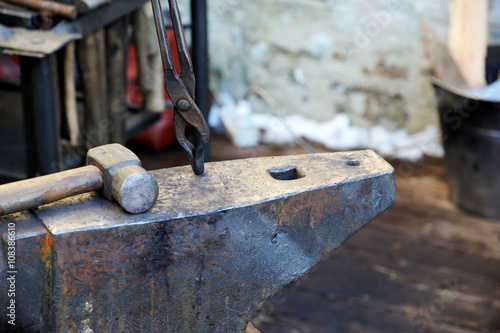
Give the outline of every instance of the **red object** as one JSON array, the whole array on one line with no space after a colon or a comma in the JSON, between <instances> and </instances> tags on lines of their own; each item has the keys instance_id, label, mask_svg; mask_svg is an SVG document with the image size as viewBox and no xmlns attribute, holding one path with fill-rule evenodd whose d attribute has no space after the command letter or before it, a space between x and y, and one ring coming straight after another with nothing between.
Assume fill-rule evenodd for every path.
<instances>
[{"instance_id":1,"label":"red object","mask_svg":"<svg viewBox=\"0 0 500 333\"><path fill-rule=\"evenodd\" d=\"M157 151L161 151L165 149L174 143L176 139L174 126L173 121L173 108L166 108L162 114L160 120L155 124L131 140L132 142L140 144L140 145L152 148Z\"/></svg>"},{"instance_id":2,"label":"red object","mask_svg":"<svg viewBox=\"0 0 500 333\"><path fill-rule=\"evenodd\" d=\"M20 61L18 56L10 56L0 55L0 78L6 80L15 82L20 81Z\"/></svg>"},{"instance_id":3,"label":"red object","mask_svg":"<svg viewBox=\"0 0 500 333\"><path fill-rule=\"evenodd\" d=\"M131 140L133 142L160 151L165 149L175 142L176 139L173 121L173 107L165 108L165 109L160 120L155 124ZM128 61L127 78L128 82L127 93L127 102L131 104L142 105L143 101L143 96L137 84L138 71L137 66L136 51L135 46L130 45L128 53ZM180 67L174 34L173 30L167 30L167 35L175 67L177 72L180 73ZM170 101L168 95L165 90L165 101Z\"/></svg>"}]
</instances>

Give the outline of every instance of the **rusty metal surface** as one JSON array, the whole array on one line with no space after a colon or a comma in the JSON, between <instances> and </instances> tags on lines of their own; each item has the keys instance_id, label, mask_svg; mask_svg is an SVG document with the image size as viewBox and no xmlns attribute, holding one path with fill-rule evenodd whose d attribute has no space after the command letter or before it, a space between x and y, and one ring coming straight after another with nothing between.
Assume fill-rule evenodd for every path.
<instances>
[{"instance_id":1,"label":"rusty metal surface","mask_svg":"<svg viewBox=\"0 0 500 333\"><path fill-rule=\"evenodd\" d=\"M116 205L95 194L86 194L43 207L33 212L8 216L0 220L1 231L11 222L29 229L18 242L30 242L34 244L29 251L19 244L18 266L19 294L15 296L20 309L29 303L34 309L17 317L19 327L23 327L23 332L201 332L244 332L249 320L258 307L284 285L299 278L381 212L393 203L395 192L393 168L370 150L351 153L325 154L252 159L207 164L204 176L195 176L189 167L166 169L153 172L161 190L158 201L149 212L139 215L126 214ZM296 167L284 180L275 179L268 171L289 169ZM0 282L1 299L5 303L6 282L3 278ZM7 269L4 254L0 262L1 274L5 277ZM2 316L1 331L11 327Z\"/></svg>"},{"instance_id":2,"label":"rusty metal surface","mask_svg":"<svg viewBox=\"0 0 500 333\"><path fill-rule=\"evenodd\" d=\"M11 214L9 220L3 220L0 224L0 235L3 245L0 250L2 257L0 264L2 283L0 283L0 306L3 311L1 315L2 321L0 328L0 332L50 332L52 319L47 314L52 312L53 268L53 255L51 243L51 237L47 230L33 214L26 212ZM9 267L7 258L8 258L9 231L15 230L16 263L14 267ZM14 317L5 315L10 314L9 306L11 298L16 301ZM11 289L9 277L15 276L15 287ZM19 319L24 319L15 321L16 326L8 325L7 321ZM13 292L15 297L11 297Z\"/></svg>"}]
</instances>

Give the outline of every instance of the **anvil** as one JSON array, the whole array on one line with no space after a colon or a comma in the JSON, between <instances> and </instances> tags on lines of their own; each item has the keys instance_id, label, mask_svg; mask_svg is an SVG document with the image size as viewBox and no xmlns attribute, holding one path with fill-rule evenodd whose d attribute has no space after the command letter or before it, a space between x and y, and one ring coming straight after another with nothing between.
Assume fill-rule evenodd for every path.
<instances>
[{"instance_id":1,"label":"anvil","mask_svg":"<svg viewBox=\"0 0 500 333\"><path fill-rule=\"evenodd\" d=\"M392 204L395 196L394 169L373 151L348 152L248 159L207 164L204 176L195 176L189 166L152 171L160 189L158 201L149 212L132 216L96 193L84 194L33 210L9 215L0 219L0 232L3 244L0 248L0 302L1 332L152 332L199 333L244 332L254 312L283 286L302 276L376 216ZM13 302L16 310L7 309Z\"/></svg>"}]
</instances>

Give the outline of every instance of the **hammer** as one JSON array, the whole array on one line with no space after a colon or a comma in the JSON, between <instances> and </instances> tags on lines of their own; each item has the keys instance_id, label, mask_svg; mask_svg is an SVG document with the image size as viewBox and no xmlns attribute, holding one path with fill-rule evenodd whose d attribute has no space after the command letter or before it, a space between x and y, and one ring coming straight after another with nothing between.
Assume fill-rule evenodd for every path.
<instances>
[{"instance_id":1,"label":"hammer","mask_svg":"<svg viewBox=\"0 0 500 333\"><path fill-rule=\"evenodd\" d=\"M111 201L117 200L125 211L135 214L149 210L156 201L159 192L156 180L142 167L139 158L130 150L119 144L110 144L90 149L87 154L86 166L58 173L21 181L0 186L0 216L33 208L72 196L92 191L101 191L102 195Z\"/></svg>"}]
</instances>

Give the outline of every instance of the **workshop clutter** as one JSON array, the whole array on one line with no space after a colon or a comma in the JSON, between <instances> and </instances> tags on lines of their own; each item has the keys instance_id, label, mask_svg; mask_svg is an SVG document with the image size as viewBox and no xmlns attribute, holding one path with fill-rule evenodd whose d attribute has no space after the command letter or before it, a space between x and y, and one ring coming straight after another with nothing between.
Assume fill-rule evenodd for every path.
<instances>
[{"instance_id":1,"label":"workshop clutter","mask_svg":"<svg viewBox=\"0 0 500 333\"><path fill-rule=\"evenodd\" d=\"M59 15L51 15L24 5L23 0L15 4L0 1L0 46L4 53L17 56L1 56L0 61L0 76L3 86L8 86L13 95L21 95L23 100L8 111L19 116L22 112L25 119L34 119L33 123L20 124L19 128L38 123L30 112L40 113L40 119L44 119L43 130L27 129L29 149L35 150L37 154L28 154L28 162L19 162L21 170L26 164L33 167L26 173L31 176L64 170L80 166L88 149L113 142L124 144L131 141L158 150L163 150L175 141L175 133L172 119L174 112L173 105L165 92L164 75L151 5L138 2L76 0L63 2L68 6L77 8L79 15L74 21ZM22 73L22 86L32 86L31 91L45 90L35 98L20 90ZM175 51L176 45L173 30L168 23L167 35L170 47ZM24 135L20 134L14 144L25 147ZM175 66L179 69L177 51L172 53ZM58 2L42 1L44 5ZM168 10L159 15L168 16ZM32 69L42 68L38 73ZM16 124L21 122L16 117Z\"/></svg>"}]
</instances>

